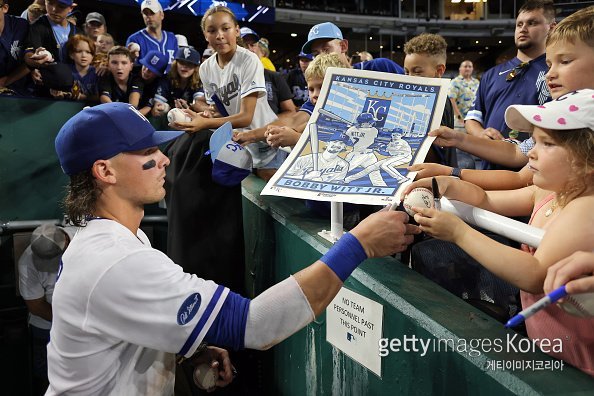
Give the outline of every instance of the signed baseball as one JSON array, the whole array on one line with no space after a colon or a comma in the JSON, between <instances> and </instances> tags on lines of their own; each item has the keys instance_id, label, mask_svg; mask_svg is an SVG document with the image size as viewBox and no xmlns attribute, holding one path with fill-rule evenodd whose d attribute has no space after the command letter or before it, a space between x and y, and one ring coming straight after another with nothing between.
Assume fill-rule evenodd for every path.
<instances>
[{"instance_id":1,"label":"signed baseball","mask_svg":"<svg viewBox=\"0 0 594 396\"><path fill-rule=\"evenodd\" d=\"M44 50L40 51L36 54L42 57L41 59L45 58L47 61L48 62L53 62L53 57L51 53L47 50Z\"/></svg>"},{"instance_id":2,"label":"signed baseball","mask_svg":"<svg viewBox=\"0 0 594 396\"><path fill-rule=\"evenodd\" d=\"M189 116L180 109L178 108L173 108L167 113L167 117L168 123L173 124L171 123L178 122L191 122L192 120L190 116Z\"/></svg>"},{"instance_id":3,"label":"signed baseball","mask_svg":"<svg viewBox=\"0 0 594 396\"><path fill-rule=\"evenodd\" d=\"M412 207L430 208L433 207L433 202L434 196L431 190L426 188L420 187L412 190L405 198L403 204L405 210L410 216L414 216L415 213L412 209Z\"/></svg>"},{"instance_id":4,"label":"signed baseball","mask_svg":"<svg viewBox=\"0 0 594 396\"><path fill-rule=\"evenodd\" d=\"M219 376L217 368L213 368L210 364L206 363L202 363L195 368L193 374L194 382L200 387L204 389L208 390L216 386L216 382Z\"/></svg>"}]
</instances>

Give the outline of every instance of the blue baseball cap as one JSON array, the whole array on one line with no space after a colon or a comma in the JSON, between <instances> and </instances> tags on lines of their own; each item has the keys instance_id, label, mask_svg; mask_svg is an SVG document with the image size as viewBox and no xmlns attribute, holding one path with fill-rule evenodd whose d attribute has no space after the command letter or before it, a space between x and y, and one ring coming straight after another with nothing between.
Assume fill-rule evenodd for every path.
<instances>
[{"instance_id":1,"label":"blue baseball cap","mask_svg":"<svg viewBox=\"0 0 594 396\"><path fill-rule=\"evenodd\" d=\"M139 61L140 64L148 68L150 71L159 76L163 76L168 65L168 57L162 53L155 50L150 51L143 57Z\"/></svg>"},{"instance_id":2,"label":"blue baseball cap","mask_svg":"<svg viewBox=\"0 0 594 396\"><path fill-rule=\"evenodd\" d=\"M308 34L308 41L304 44L302 48L302 52L308 54L312 52L311 47L313 41L320 39L338 39L343 40L343 36L341 30L334 24L330 22L326 22L315 25L311 28Z\"/></svg>"},{"instance_id":3,"label":"blue baseball cap","mask_svg":"<svg viewBox=\"0 0 594 396\"><path fill-rule=\"evenodd\" d=\"M231 122L226 122L214 132L210 139L210 155L213 162L212 175L213 181L219 184L229 187L236 186L251 173L252 167L252 159L250 154L247 149L232 140L233 133Z\"/></svg>"},{"instance_id":4,"label":"blue baseball cap","mask_svg":"<svg viewBox=\"0 0 594 396\"><path fill-rule=\"evenodd\" d=\"M312 61L314 57L313 56L312 54L304 53L305 52L300 52L298 55L298 57L299 59L304 58L309 59L307 60Z\"/></svg>"},{"instance_id":5,"label":"blue baseball cap","mask_svg":"<svg viewBox=\"0 0 594 396\"><path fill-rule=\"evenodd\" d=\"M91 168L95 161L102 159L109 159L120 153L139 150L160 145L176 138L184 133L183 131L156 131L147 119L133 106L127 103L113 102L85 108L67 121L60 130L55 140L55 146L60 164L65 174L74 175Z\"/></svg>"},{"instance_id":6,"label":"blue baseball cap","mask_svg":"<svg viewBox=\"0 0 594 396\"><path fill-rule=\"evenodd\" d=\"M256 41L260 40L259 39L259 35L253 30L248 27L244 27L240 28L240 34L241 38L252 35L254 36Z\"/></svg>"},{"instance_id":7,"label":"blue baseball cap","mask_svg":"<svg viewBox=\"0 0 594 396\"><path fill-rule=\"evenodd\" d=\"M73 2L73 0L58 0L59 3L66 6L72 6Z\"/></svg>"},{"instance_id":8,"label":"blue baseball cap","mask_svg":"<svg viewBox=\"0 0 594 396\"><path fill-rule=\"evenodd\" d=\"M199 65L201 57L200 53L192 47L188 46L189 47L185 47L179 48L176 54L175 59L179 61L184 61L195 65Z\"/></svg>"}]
</instances>

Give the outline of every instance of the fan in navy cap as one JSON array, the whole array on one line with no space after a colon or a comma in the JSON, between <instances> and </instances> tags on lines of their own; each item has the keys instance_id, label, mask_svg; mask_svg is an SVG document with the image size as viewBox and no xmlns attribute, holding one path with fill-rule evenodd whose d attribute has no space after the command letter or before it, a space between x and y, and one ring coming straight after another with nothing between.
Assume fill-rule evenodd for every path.
<instances>
[{"instance_id":1,"label":"fan in navy cap","mask_svg":"<svg viewBox=\"0 0 594 396\"><path fill-rule=\"evenodd\" d=\"M175 57L175 60L190 63L194 65L199 65L201 58L200 53L191 46L186 46L188 47L183 47L178 50Z\"/></svg>"}]
</instances>

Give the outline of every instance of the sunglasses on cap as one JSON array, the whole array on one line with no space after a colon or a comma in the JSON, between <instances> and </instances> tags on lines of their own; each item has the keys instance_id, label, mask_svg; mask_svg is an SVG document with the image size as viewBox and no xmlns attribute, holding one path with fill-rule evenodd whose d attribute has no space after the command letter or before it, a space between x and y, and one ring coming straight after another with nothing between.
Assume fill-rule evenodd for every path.
<instances>
[{"instance_id":1,"label":"sunglasses on cap","mask_svg":"<svg viewBox=\"0 0 594 396\"><path fill-rule=\"evenodd\" d=\"M506 77L506 81L508 81L508 82L513 80L522 73L522 70L526 69L530 64L530 62L522 62L515 67L510 71Z\"/></svg>"}]
</instances>

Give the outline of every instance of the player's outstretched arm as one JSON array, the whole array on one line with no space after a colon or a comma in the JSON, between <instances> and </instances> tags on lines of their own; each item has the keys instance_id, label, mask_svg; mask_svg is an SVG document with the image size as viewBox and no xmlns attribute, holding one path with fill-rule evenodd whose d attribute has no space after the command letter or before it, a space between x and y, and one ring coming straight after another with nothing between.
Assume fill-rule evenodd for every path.
<instances>
[{"instance_id":1,"label":"player's outstretched arm","mask_svg":"<svg viewBox=\"0 0 594 396\"><path fill-rule=\"evenodd\" d=\"M367 258L380 257L403 251L413 241L413 235L419 233L418 227L408 224L408 217L405 212L383 211L369 216L350 232L346 234L318 261L260 294L250 304L245 329L244 347L256 349L267 349L285 339L309 323L326 308L341 288L344 281L359 264Z\"/></svg>"}]
</instances>

